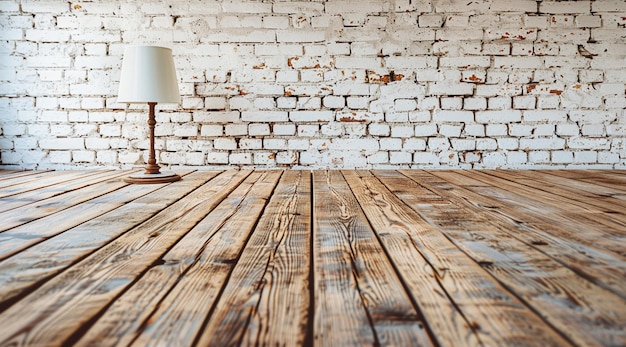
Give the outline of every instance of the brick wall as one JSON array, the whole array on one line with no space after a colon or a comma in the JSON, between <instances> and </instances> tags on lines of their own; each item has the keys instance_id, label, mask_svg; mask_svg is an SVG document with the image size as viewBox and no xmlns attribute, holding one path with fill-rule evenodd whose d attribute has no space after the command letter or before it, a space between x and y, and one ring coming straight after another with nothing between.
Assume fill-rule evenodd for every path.
<instances>
[{"instance_id":1,"label":"brick wall","mask_svg":"<svg viewBox=\"0 0 626 347\"><path fill-rule=\"evenodd\" d=\"M100 1L0 0L0 158L2 168L130 167L143 163L147 143L146 107L118 105L116 95L123 50L128 44L157 44L173 48L183 102L178 106L157 106L157 156L162 165L180 167L410 168L433 167L468 168L626 168L626 0L567 1L536 0L437 0L223 1Z\"/></svg>"}]
</instances>

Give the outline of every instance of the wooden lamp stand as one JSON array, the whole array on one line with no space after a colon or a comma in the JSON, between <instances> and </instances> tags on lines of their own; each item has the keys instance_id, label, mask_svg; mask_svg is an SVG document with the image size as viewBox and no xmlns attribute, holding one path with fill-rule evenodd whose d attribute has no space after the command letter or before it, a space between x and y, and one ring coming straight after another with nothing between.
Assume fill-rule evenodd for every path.
<instances>
[{"instance_id":1,"label":"wooden lamp stand","mask_svg":"<svg viewBox=\"0 0 626 347\"><path fill-rule=\"evenodd\" d=\"M149 135L149 156L147 165L144 172L131 175L123 180L128 183L139 184L166 183L177 181L181 179L181 177L174 173L167 172L161 173L160 171L160 167L157 163L155 153L155 142L154 137L156 121L155 118L155 110L156 102L149 102L149 115L148 119Z\"/></svg>"}]
</instances>

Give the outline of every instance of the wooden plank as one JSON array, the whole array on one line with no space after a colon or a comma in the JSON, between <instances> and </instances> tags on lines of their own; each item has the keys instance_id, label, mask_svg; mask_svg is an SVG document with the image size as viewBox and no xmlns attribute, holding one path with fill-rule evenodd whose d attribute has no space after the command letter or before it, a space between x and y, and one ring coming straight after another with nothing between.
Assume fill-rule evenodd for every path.
<instances>
[{"instance_id":1,"label":"wooden plank","mask_svg":"<svg viewBox=\"0 0 626 347\"><path fill-rule=\"evenodd\" d=\"M106 177L98 176L94 179L92 175L85 179L75 180L70 183L63 184L46 187L38 190L25 193L39 193L42 197L40 201L25 206L0 213L0 218L3 222L0 226L0 232L28 223L64 210L82 203L104 195L128 185L121 178L121 176L127 176L128 172L112 174L108 171ZM10 205L13 197L1 199L3 205ZM44 196L57 195L46 199ZM73 190L72 187L78 187Z\"/></svg>"},{"instance_id":2,"label":"wooden plank","mask_svg":"<svg viewBox=\"0 0 626 347\"><path fill-rule=\"evenodd\" d=\"M314 172L314 227L313 236L314 276L314 307L315 315L313 324L315 344L323 346L332 345L344 346L385 345L407 346L416 345L432 345L423 318L415 308L402 283L344 178L339 171Z\"/></svg>"},{"instance_id":3,"label":"wooden plank","mask_svg":"<svg viewBox=\"0 0 626 347\"><path fill-rule=\"evenodd\" d=\"M1 179L0 180L0 188L4 188L10 186L18 184L36 180L41 179L50 173L55 172L51 170L43 170L41 171L25 171L17 173L12 174Z\"/></svg>"},{"instance_id":4,"label":"wooden plank","mask_svg":"<svg viewBox=\"0 0 626 347\"><path fill-rule=\"evenodd\" d=\"M225 196L224 192L214 191L209 183L194 191L145 222L109 243L70 268L50 280L0 314L0 324L3 328L4 334L2 343L15 346L44 344L49 345L71 344L82 332L86 325L93 320L140 276L155 264L159 263L162 256L183 236L210 212L216 204L215 197L221 198Z\"/></svg>"},{"instance_id":5,"label":"wooden plank","mask_svg":"<svg viewBox=\"0 0 626 347\"><path fill-rule=\"evenodd\" d=\"M304 171L286 171L278 185L232 273L223 293L199 339L198 345L227 345L237 341L250 345L283 346L303 346L307 337L310 294L309 289L311 221L311 173Z\"/></svg>"},{"instance_id":6,"label":"wooden plank","mask_svg":"<svg viewBox=\"0 0 626 347\"><path fill-rule=\"evenodd\" d=\"M71 228L104 214L153 191L162 187L164 184L146 185L128 185L124 182L125 186L110 193L69 208L62 211L0 233L0 243L3 247L0 250L0 260L4 259L38 243L61 233ZM190 171L181 172L182 176Z\"/></svg>"},{"instance_id":7,"label":"wooden plank","mask_svg":"<svg viewBox=\"0 0 626 347\"><path fill-rule=\"evenodd\" d=\"M218 172L196 172L185 176L183 180L173 185L166 185L146 195L79 225L0 262L0 312L47 280L114 239L145 221L214 177ZM222 187L224 182L230 180L230 175L226 174L210 183L216 187Z\"/></svg>"},{"instance_id":8,"label":"wooden plank","mask_svg":"<svg viewBox=\"0 0 626 347\"><path fill-rule=\"evenodd\" d=\"M187 266L186 263L166 262L167 253L157 262L151 265L147 272L143 275L110 306L80 340L76 342L76 346L92 346L96 344L102 346L109 346L128 345L144 327L146 321L177 282ZM228 215L228 208L218 208L225 205L232 207L232 203L242 192L246 193L250 190L237 187L244 187L248 188L259 178L259 174L255 174L249 177L250 171L237 172L233 170L229 170L202 188L211 194L202 193L207 196L209 205L205 216L200 216L201 220L192 230L199 230L201 224L211 221L217 223ZM191 243L184 250L191 252L199 252L203 244L197 243L197 239L193 239L195 244ZM174 249L182 247L182 240L175 245ZM189 239L189 233L184 238ZM205 237L211 236L205 233Z\"/></svg>"},{"instance_id":9,"label":"wooden plank","mask_svg":"<svg viewBox=\"0 0 626 347\"><path fill-rule=\"evenodd\" d=\"M43 172L28 176L11 179L7 179L0 181L0 198L4 198L13 195L42 188L51 185L91 175L97 174L97 171L53 171L49 172Z\"/></svg>"},{"instance_id":10,"label":"wooden plank","mask_svg":"<svg viewBox=\"0 0 626 347\"><path fill-rule=\"evenodd\" d=\"M19 177L27 176L45 172L49 172L51 170L41 170L37 171L31 170L0 170L0 180L11 179Z\"/></svg>"},{"instance_id":11,"label":"wooden plank","mask_svg":"<svg viewBox=\"0 0 626 347\"><path fill-rule=\"evenodd\" d=\"M158 305L163 298L177 282L182 271L174 263L170 264L160 261L152 267L112 304L80 340L76 342L76 346L92 346L96 344L100 346L110 346L127 345L134 339L146 320ZM249 171L241 172L234 176L235 170L225 172L216 179L207 183L207 188L212 189L212 193L206 196L212 200L212 205L217 205L233 192L250 173ZM205 220L215 220L216 211L212 210ZM252 177L243 185L248 185L256 179Z\"/></svg>"},{"instance_id":12,"label":"wooden plank","mask_svg":"<svg viewBox=\"0 0 626 347\"><path fill-rule=\"evenodd\" d=\"M588 219L584 216L589 214L589 205L584 209L584 203L571 204L570 199L527 186L507 179L481 172L456 171L447 176L462 175L470 180L477 180L487 184L491 182L496 184L484 189L473 189L486 196L492 196L504 202L511 202L512 204L523 205L526 212L534 214L541 218L566 225L570 225L569 229L576 234L571 236L589 246L596 245L611 250L626 260L626 250L618 244L625 241L626 233L622 228L615 228L605 227L601 229L597 229L597 220L593 216L603 213L599 211L592 211L592 217ZM620 224L619 218L611 214L615 221ZM589 198L587 202L592 205L593 199ZM575 218L577 223L572 223L571 218ZM538 186L544 187L544 182ZM604 214L607 219L609 215ZM515 176L516 173L509 173Z\"/></svg>"},{"instance_id":13,"label":"wooden plank","mask_svg":"<svg viewBox=\"0 0 626 347\"><path fill-rule=\"evenodd\" d=\"M476 174L489 174L489 176L502 178L506 180L514 180L513 184L519 187L518 191L523 191L520 186L526 186L526 191L531 191L538 194L541 190L555 196L562 197L564 202L584 207L588 209L592 206L597 207L599 211L622 213L626 207L626 201L610 197L617 192L610 188L561 177L556 177L537 171L528 172L522 171L503 173L496 170L483 172L472 172ZM542 185L536 185L539 180Z\"/></svg>"},{"instance_id":14,"label":"wooden plank","mask_svg":"<svg viewBox=\"0 0 626 347\"><path fill-rule=\"evenodd\" d=\"M100 182L118 177L127 175L133 171L100 171L95 175L56 184L36 190L30 191L0 199L0 212L3 212L27 205L49 198L53 197Z\"/></svg>"},{"instance_id":15,"label":"wooden plank","mask_svg":"<svg viewBox=\"0 0 626 347\"><path fill-rule=\"evenodd\" d=\"M623 298L626 285L625 266L624 261L600 248L582 244L575 239L577 234L572 232L567 221L553 220L554 215L547 210L544 214L533 212L534 206L528 206L515 201L510 202L508 195L488 196L484 187L476 187L476 180L471 179L456 172L432 171L428 173L402 170L401 172L421 184L426 184L446 196L454 196L464 200L474 208L494 218L516 226L511 232L512 236L531 246L536 247L549 256L599 286L609 290ZM570 239L568 235L572 235L574 239Z\"/></svg>"},{"instance_id":16,"label":"wooden plank","mask_svg":"<svg viewBox=\"0 0 626 347\"><path fill-rule=\"evenodd\" d=\"M545 214L544 206L549 205L556 209L550 215L561 215L565 220L576 219L579 230L584 231L589 229L594 230L599 220L608 220L607 227L598 232L605 235L602 239L610 239L614 236L620 238L626 235L626 215L623 211L626 207L621 208L615 205L616 198L610 197L612 201L606 201L606 196L590 193L561 193L570 189L565 186L557 185L556 182L550 183L544 179L536 178L542 182L538 190L537 182L526 176L522 176L517 172L509 172L508 176L494 171L464 173L471 178L480 180L484 182L498 181L499 188L533 200L529 205L534 207L537 212ZM617 227L611 227L612 223ZM607 195L611 194L605 191Z\"/></svg>"},{"instance_id":17,"label":"wooden plank","mask_svg":"<svg viewBox=\"0 0 626 347\"><path fill-rule=\"evenodd\" d=\"M621 175L617 174L615 170L608 171L600 170L538 170L541 172L547 174L565 178L579 180L599 185L619 191L622 194L626 193L626 177Z\"/></svg>"},{"instance_id":18,"label":"wooden plank","mask_svg":"<svg viewBox=\"0 0 626 347\"><path fill-rule=\"evenodd\" d=\"M424 220L414 211L393 194L375 177L368 172L343 171L347 180L371 223L421 308L440 343L453 346L482 344L487 346L523 344L564 346L569 344L563 337L547 326L537 315L491 277L487 272L464 253L439 231Z\"/></svg>"},{"instance_id":19,"label":"wooden plank","mask_svg":"<svg viewBox=\"0 0 626 347\"><path fill-rule=\"evenodd\" d=\"M187 346L192 345L200 332L207 317L213 309L223 287L238 260L245 245L254 227L282 173L278 171L267 171L262 173L256 172L229 197L216 208L215 213L208 216L169 252L163 258L163 264L153 268L158 272L164 272L178 280L157 306L151 310L152 314L144 323L138 336L131 345L136 346L158 345L175 346ZM229 345L235 345L238 341L231 341Z\"/></svg>"},{"instance_id":20,"label":"wooden plank","mask_svg":"<svg viewBox=\"0 0 626 347\"><path fill-rule=\"evenodd\" d=\"M439 230L508 289L529 306L562 334L578 345L591 346L626 345L626 336L622 336L622 322L626 321L626 301L612 293L594 285L549 257L534 247L524 243L510 235L510 230L515 228L515 224L502 222L465 203L463 199L453 196L447 198L448 204L429 204L414 195L413 191L425 188L414 181L407 181L406 177L397 172L376 172L377 177L396 195Z\"/></svg>"}]
</instances>

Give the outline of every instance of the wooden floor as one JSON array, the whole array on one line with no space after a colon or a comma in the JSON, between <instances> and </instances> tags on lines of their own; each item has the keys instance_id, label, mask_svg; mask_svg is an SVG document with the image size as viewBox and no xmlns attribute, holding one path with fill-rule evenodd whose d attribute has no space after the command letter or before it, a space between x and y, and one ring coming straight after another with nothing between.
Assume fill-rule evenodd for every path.
<instances>
[{"instance_id":1,"label":"wooden floor","mask_svg":"<svg viewBox=\"0 0 626 347\"><path fill-rule=\"evenodd\" d=\"M129 172L117 171L30 172L0 171L0 346L40 345L113 346L205 346L358 346L381 345L408 346L626 346L626 171L234 171L222 172L184 171L183 180L172 184L128 185L122 179Z\"/></svg>"}]
</instances>

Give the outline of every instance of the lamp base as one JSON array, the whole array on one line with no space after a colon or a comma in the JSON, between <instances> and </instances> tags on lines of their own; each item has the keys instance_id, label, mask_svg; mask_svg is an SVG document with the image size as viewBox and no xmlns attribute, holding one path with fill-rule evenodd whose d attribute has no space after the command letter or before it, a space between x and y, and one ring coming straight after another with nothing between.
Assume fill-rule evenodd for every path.
<instances>
[{"instance_id":1,"label":"lamp base","mask_svg":"<svg viewBox=\"0 0 626 347\"><path fill-rule=\"evenodd\" d=\"M143 172L139 173L132 174L124 179L125 182L135 184L146 184L167 183L174 182L182 179L180 176L172 172L166 172L168 171L155 174L147 174Z\"/></svg>"}]
</instances>

